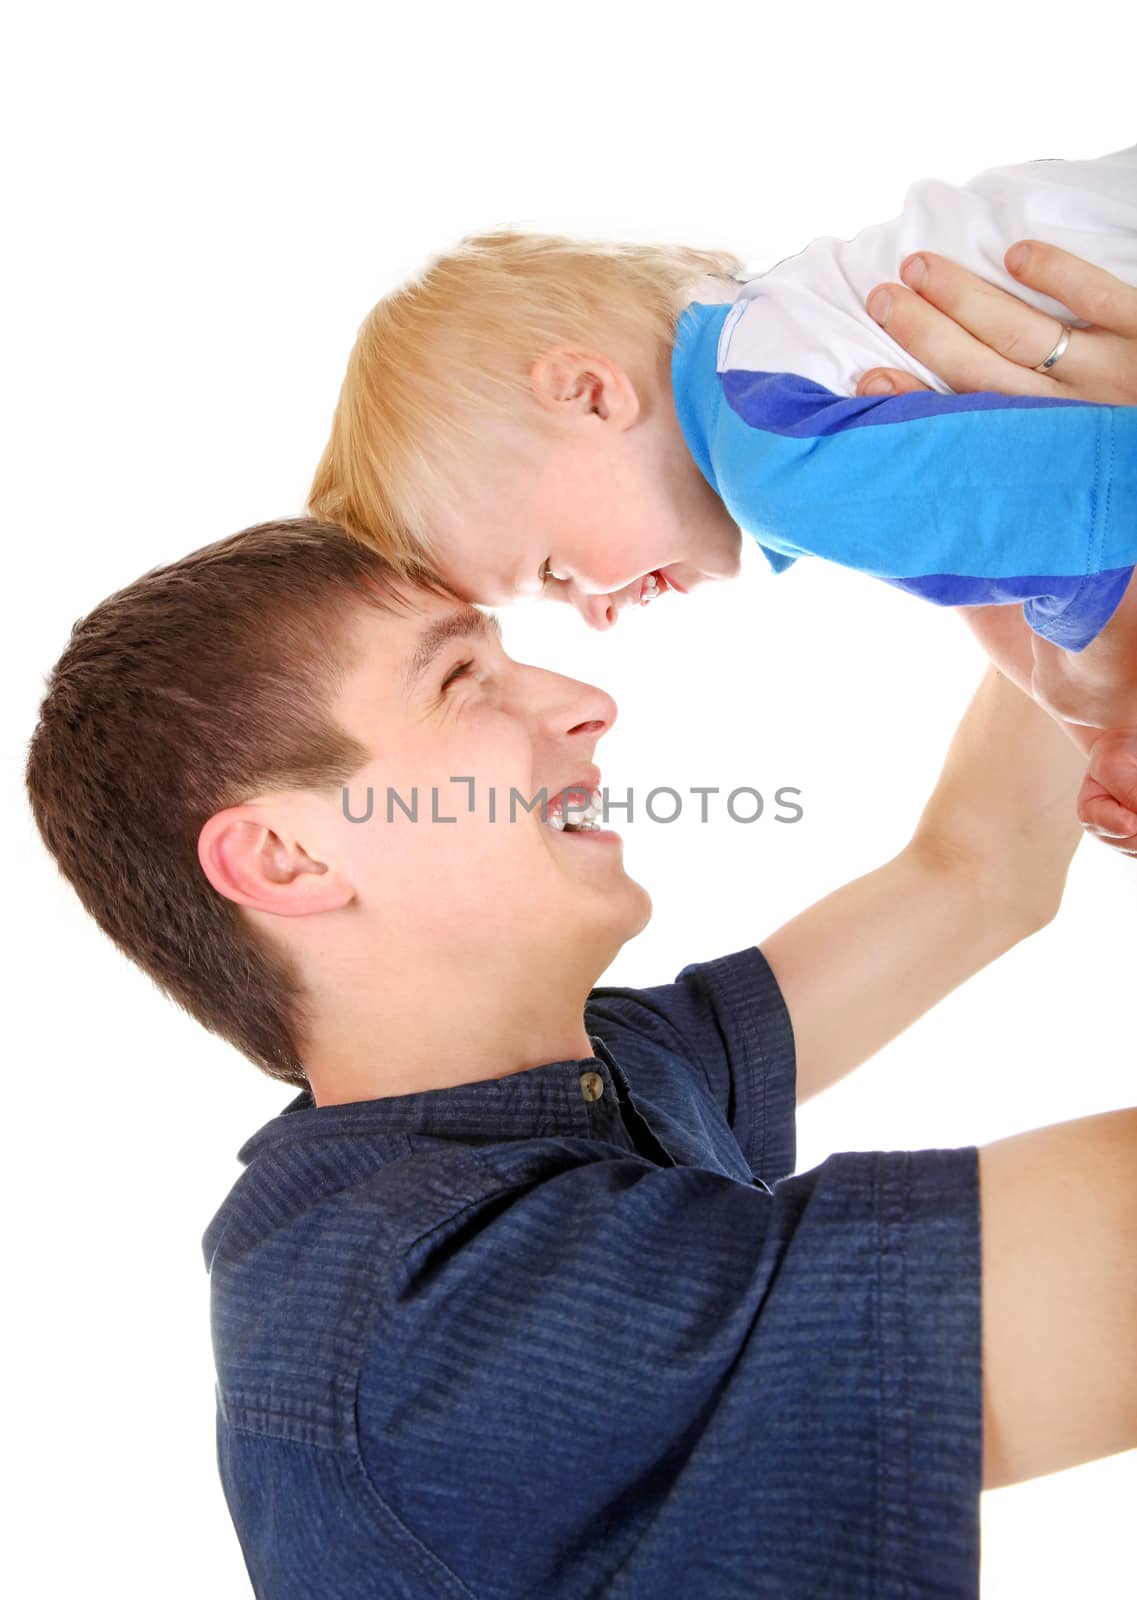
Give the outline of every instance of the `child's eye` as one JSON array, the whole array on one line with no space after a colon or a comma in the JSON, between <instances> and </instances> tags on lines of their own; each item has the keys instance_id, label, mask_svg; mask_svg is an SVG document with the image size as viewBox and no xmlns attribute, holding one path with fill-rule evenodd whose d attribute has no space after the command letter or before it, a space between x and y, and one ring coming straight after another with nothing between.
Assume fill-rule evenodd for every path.
<instances>
[{"instance_id":1,"label":"child's eye","mask_svg":"<svg viewBox=\"0 0 1137 1600\"><path fill-rule=\"evenodd\" d=\"M553 570L551 564L551 556L543 562L539 572L539 578L543 588L552 583L565 583L568 579L558 576Z\"/></svg>"}]
</instances>

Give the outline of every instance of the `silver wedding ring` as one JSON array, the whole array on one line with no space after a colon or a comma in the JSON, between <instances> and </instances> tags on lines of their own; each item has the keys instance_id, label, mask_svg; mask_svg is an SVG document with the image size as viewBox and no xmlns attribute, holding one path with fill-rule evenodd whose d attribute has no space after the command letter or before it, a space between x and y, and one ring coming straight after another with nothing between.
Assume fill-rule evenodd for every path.
<instances>
[{"instance_id":1,"label":"silver wedding ring","mask_svg":"<svg viewBox=\"0 0 1137 1600\"><path fill-rule=\"evenodd\" d=\"M1052 368L1060 359L1066 351L1070 341L1070 328L1063 327L1061 335L1050 354L1037 366L1033 370L1040 372L1045 372Z\"/></svg>"}]
</instances>

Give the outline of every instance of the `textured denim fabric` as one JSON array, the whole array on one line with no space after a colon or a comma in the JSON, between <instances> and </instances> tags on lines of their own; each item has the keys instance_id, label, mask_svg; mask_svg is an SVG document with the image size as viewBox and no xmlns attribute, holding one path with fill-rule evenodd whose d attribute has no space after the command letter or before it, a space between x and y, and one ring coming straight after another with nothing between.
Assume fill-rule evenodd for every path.
<instances>
[{"instance_id":1,"label":"textured denim fabric","mask_svg":"<svg viewBox=\"0 0 1137 1600\"><path fill-rule=\"evenodd\" d=\"M795 1176L793 1039L782 995L757 949L686 968L675 983L645 990L596 989L585 1014L596 1055L453 1088L319 1109L303 1094L243 1147L244 1172L208 1230L221 1476L256 1594L268 1600L461 1597L488 1600L886 1599L977 1596L982 1439L977 1149L839 1154Z\"/></svg>"}]
</instances>

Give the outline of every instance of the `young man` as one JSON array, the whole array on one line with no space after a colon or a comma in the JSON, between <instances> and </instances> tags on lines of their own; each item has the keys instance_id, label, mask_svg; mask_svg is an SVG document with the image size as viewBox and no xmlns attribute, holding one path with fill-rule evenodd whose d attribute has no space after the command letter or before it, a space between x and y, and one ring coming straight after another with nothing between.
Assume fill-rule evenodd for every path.
<instances>
[{"instance_id":1,"label":"young man","mask_svg":"<svg viewBox=\"0 0 1137 1600\"><path fill-rule=\"evenodd\" d=\"M310 522L256 528L145 576L81 622L53 675L29 757L29 787L41 832L93 916L175 998L301 1095L243 1148L246 1170L209 1228L221 1476L256 1592L274 1597L738 1594L976 1593L979 1492L1137 1443L1136 1111L1119 1112L1024 1134L985 1148L841 1154L794 1176L794 1105L851 1070L963 980L1054 916L1073 847L1078 755L1048 718L992 669L975 698L914 837L898 855L751 949L684 969L675 983L638 991L593 986L651 912L646 892L625 874L615 834L556 826L602 782L594 753L616 710L602 691L509 660L486 616L429 584L395 581L379 557Z\"/></svg>"}]
</instances>

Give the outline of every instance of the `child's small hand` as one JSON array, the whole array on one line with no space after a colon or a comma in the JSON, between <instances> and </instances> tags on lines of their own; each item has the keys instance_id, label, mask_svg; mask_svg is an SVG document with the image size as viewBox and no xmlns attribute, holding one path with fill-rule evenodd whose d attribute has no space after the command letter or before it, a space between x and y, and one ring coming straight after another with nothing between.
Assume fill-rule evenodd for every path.
<instances>
[{"instance_id":1,"label":"child's small hand","mask_svg":"<svg viewBox=\"0 0 1137 1600\"><path fill-rule=\"evenodd\" d=\"M1088 770L1077 801L1078 817L1083 826L1122 853L1137 857L1137 730L1104 733L1091 747Z\"/></svg>"}]
</instances>

